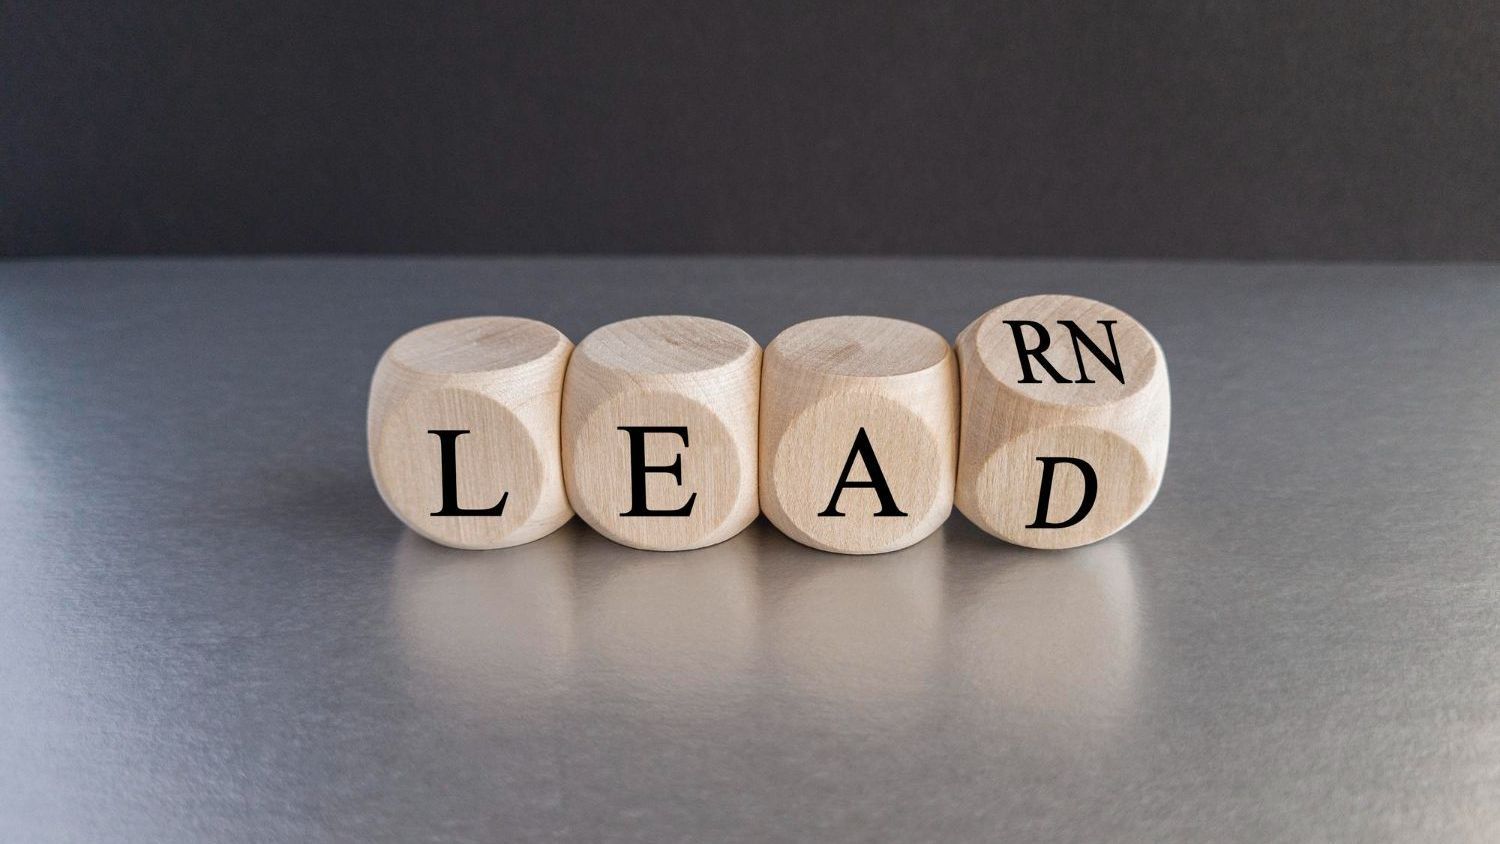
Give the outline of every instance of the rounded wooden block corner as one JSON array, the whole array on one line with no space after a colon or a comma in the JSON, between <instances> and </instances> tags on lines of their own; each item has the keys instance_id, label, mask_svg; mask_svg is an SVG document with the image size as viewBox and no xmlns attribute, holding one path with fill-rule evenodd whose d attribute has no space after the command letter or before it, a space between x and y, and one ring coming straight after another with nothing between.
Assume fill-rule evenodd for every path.
<instances>
[{"instance_id":1,"label":"rounded wooden block corner","mask_svg":"<svg viewBox=\"0 0 1500 844\"><path fill-rule=\"evenodd\" d=\"M913 545L940 527L952 511L958 443L958 389L956 357L944 338L929 329L906 321L871 316L843 316L805 321L785 330L767 346L762 384L760 455L760 508L777 528L798 542L822 550L851 554L884 553Z\"/></svg>"},{"instance_id":2,"label":"rounded wooden block corner","mask_svg":"<svg viewBox=\"0 0 1500 844\"><path fill-rule=\"evenodd\" d=\"M1128 525L1151 504L1163 480L1170 430L1170 388L1165 358L1156 339L1133 317L1107 304L1076 296L1040 295L1016 299L986 312L960 333L956 346L961 380L961 433L955 505L967 518L991 534L1021 546L1055 549L1077 547L1108 537Z\"/></svg>"},{"instance_id":3,"label":"rounded wooden block corner","mask_svg":"<svg viewBox=\"0 0 1500 844\"><path fill-rule=\"evenodd\" d=\"M527 543L553 532L573 516L562 481L558 428L563 378L573 344L560 332L545 323L514 317L474 317L429 324L401 336L387 349L377 365L371 384L367 421L369 459L376 486L388 508L416 533L439 544L464 549L495 549Z\"/></svg>"},{"instance_id":4,"label":"rounded wooden block corner","mask_svg":"<svg viewBox=\"0 0 1500 844\"><path fill-rule=\"evenodd\" d=\"M562 404L561 429L562 467L568 496L580 517L604 536L623 545L646 550L689 550L719 543L743 531L759 514L757 494L757 445L762 350L752 337L735 326L708 318L673 315L629 319L601 327L582 339L569 363Z\"/></svg>"}]
</instances>

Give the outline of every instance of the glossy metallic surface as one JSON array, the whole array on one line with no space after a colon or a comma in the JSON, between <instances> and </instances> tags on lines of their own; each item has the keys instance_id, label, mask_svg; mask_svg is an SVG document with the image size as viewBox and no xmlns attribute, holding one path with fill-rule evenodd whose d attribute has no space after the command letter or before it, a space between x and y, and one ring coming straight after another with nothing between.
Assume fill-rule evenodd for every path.
<instances>
[{"instance_id":1,"label":"glossy metallic surface","mask_svg":"<svg viewBox=\"0 0 1500 844\"><path fill-rule=\"evenodd\" d=\"M1500 818L1500 268L949 261L255 260L0 263L0 839L8 841L416 841L1497 840ZM851 311L915 319L951 336L987 306L1043 290L1081 293L1124 307L1161 340L1171 369L1175 428L1165 484L1152 510L1113 540L1068 553L1025 552L984 536L956 515L939 534L904 552L859 560L803 550L761 522L733 541L695 553L655 554L616 547L577 524L525 548L486 553L447 551L412 536L381 506L365 467L363 417L369 376L382 349L405 329L446 317L491 313L540 317L578 339L600 323L643 313L691 312L736 322L764 342L799 319Z\"/></svg>"}]
</instances>

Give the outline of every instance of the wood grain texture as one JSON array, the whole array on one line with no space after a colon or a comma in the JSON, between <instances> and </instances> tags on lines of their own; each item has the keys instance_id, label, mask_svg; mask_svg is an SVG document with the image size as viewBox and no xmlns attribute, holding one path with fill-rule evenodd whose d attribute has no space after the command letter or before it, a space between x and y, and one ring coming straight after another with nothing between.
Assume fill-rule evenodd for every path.
<instances>
[{"instance_id":1,"label":"wood grain texture","mask_svg":"<svg viewBox=\"0 0 1500 844\"><path fill-rule=\"evenodd\" d=\"M532 541L553 531L572 517L561 476L559 418L563 378L573 344L555 328L533 320L505 317L477 317L434 323L397 338L380 359L371 384L367 423L370 465L378 490L389 508L417 533L440 544L467 549L495 549ZM456 505L465 510L494 508L505 497L500 513L437 515L445 509L443 439L432 431L468 432L451 436Z\"/></svg>"},{"instance_id":2,"label":"wood grain texture","mask_svg":"<svg viewBox=\"0 0 1500 844\"><path fill-rule=\"evenodd\" d=\"M1105 538L1127 525L1148 507L1160 486L1167 456L1170 422L1170 390L1165 360L1158 342L1131 316L1106 304L1074 296L1046 295L1020 298L994 308L970 324L958 337L962 416L955 506L982 529L1010 542L1036 548L1071 548ZM1103 354L1097 354L1061 320L1072 322ZM1039 502L1049 470L1052 477L1046 509ZM1094 493L1091 507L1086 507L1091 486Z\"/></svg>"},{"instance_id":3,"label":"wood grain texture","mask_svg":"<svg viewBox=\"0 0 1500 844\"><path fill-rule=\"evenodd\" d=\"M757 483L758 414L762 350L746 332L724 322L694 316L652 316L620 321L597 329L581 341L569 364L562 405L562 464L568 496L580 516L603 535L626 546L650 550L684 550L712 545L738 534L758 516Z\"/></svg>"},{"instance_id":4,"label":"wood grain texture","mask_svg":"<svg viewBox=\"0 0 1500 844\"><path fill-rule=\"evenodd\" d=\"M958 385L956 357L944 338L929 329L907 321L867 316L840 316L803 322L784 330L766 349L762 388L760 455L760 504L770 521L796 541L823 550L854 554L880 553L907 547L927 537L945 521L952 509L958 442ZM884 482L884 490L857 484Z\"/></svg>"}]
</instances>

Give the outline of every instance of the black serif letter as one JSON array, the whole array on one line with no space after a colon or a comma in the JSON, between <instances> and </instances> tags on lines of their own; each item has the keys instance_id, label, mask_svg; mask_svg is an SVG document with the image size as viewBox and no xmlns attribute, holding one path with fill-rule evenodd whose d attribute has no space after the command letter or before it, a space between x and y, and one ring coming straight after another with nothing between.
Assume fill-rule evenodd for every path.
<instances>
[{"instance_id":1,"label":"black serif letter","mask_svg":"<svg viewBox=\"0 0 1500 844\"><path fill-rule=\"evenodd\" d=\"M1110 345L1110 355L1106 356L1102 349L1073 320L1061 320L1057 322L1069 331L1078 365L1079 375L1076 383L1095 383L1088 376L1084 367L1084 361L1080 344L1088 349L1100 362L1121 384L1125 383L1122 365L1112 332L1112 326L1117 320L1098 320L1099 324L1103 325Z\"/></svg>"},{"instance_id":2,"label":"black serif letter","mask_svg":"<svg viewBox=\"0 0 1500 844\"><path fill-rule=\"evenodd\" d=\"M1026 528L1057 529L1070 527L1082 521L1092 509L1097 495L1097 476L1092 466L1082 459L1068 457L1036 457L1044 466L1035 521ZM1066 463L1075 466L1082 474L1084 481L1084 491L1081 502L1076 512L1067 521L1052 523L1047 521L1049 504L1052 490L1054 470L1058 463Z\"/></svg>"},{"instance_id":3,"label":"black serif letter","mask_svg":"<svg viewBox=\"0 0 1500 844\"><path fill-rule=\"evenodd\" d=\"M464 509L459 506L458 501L456 471L456 441L462 435L470 432L466 430L429 430L428 433L436 435L440 439L441 468L442 508L430 516L502 516L508 497L508 491L502 494L498 503L492 507L485 509Z\"/></svg>"},{"instance_id":4,"label":"black serif letter","mask_svg":"<svg viewBox=\"0 0 1500 844\"><path fill-rule=\"evenodd\" d=\"M1011 327L1016 345L1023 376L1018 383L1043 383L1034 374L1030 364L1030 358L1034 358L1057 383L1072 383L1069 379L1063 376L1047 359L1043 354L1050 345L1050 336L1045 327L1039 323L1031 320L1004 320ZM1022 331L1023 327L1028 327L1036 331L1038 342L1035 347L1027 348L1026 339Z\"/></svg>"},{"instance_id":5,"label":"black serif letter","mask_svg":"<svg viewBox=\"0 0 1500 844\"><path fill-rule=\"evenodd\" d=\"M681 486L681 454L677 456L673 463L668 465L645 466L645 434L676 434L681 440L685 448L689 446L688 431L685 426L621 426L617 430L625 431L629 436L632 504L631 509L620 516L690 516L696 499L696 492L691 493L685 505L673 510L653 510L648 507L646 501L647 493L646 472L658 472L671 475Z\"/></svg>"},{"instance_id":6,"label":"black serif letter","mask_svg":"<svg viewBox=\"0 0 1500 844\"><path fill-rule=\"evenodd\" d=\"M857 434L839 480L827 508L817 515L821 517L844 517L844 513L838 511L837 505L844 488L871 488L875 490L881 504L881 509L873 515L885 517L905 517L909 514L898 509L865 430L862 426ZM862 460L870 479L866 481L848 481L856 456Z\"/></svg>"}]
</instances>

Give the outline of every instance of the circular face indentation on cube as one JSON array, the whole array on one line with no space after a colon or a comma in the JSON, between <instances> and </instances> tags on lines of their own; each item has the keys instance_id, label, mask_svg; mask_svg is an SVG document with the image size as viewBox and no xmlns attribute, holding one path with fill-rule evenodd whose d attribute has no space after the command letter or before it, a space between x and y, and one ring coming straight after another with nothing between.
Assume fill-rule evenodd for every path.
<instances>
[{"instance_id":1,"label":"circular face indentation on cube","mask_svg":"<svg viewBox=\"0 0 1500 844\"><path fill-rule=\"evenodd\" d=\"M372 455L377 486L391 509L412 529L434 541L459 548L482 549L505 547L512 532L526 523L537 506L544 482L543 456L531 434L511 410L490 398L467 389L443 388L412 393L378 424ZM451 448L452 489L445 484L445 449Z\"/></svg>"},{"instance_id":2,"label":"circular face indentation on cube","mask_svg":"<svg viewBox=\"0 0 1500 844\"><path fill-rule=\"evenodd\" d=\"M1012 543L1035 548L1069 548L1091 543L1117 532L1141 513L1155 495L1158 483L1141 452L1127 440L1106 430L1076 426L1062 426L1032 430L1001 446L985 462L978 476L975 501L964 513L992 533Z\"/></svg>"},{"instance_id":3,"label":"circular face indentation on cube","mask_svg":"<svg viewBox=\"0 0 1500 844\"><path fill-rule=\"evenodd\" d=\"M926 327L902 320L868 316L838 316L805 321L786 329L774 339L767 351L789 366L822 374L863 377L893 377L924 371L942 364L951 351L948 343L937 333Z\"/></svg>"},{"instance_id":4,"label":"circular face indentation on cube","mask_svg":"<svg viewBox=\"0 0 1500 844\"><path fill-rule=\"evenodd\" d=\"M708 318L676 315L640 317L616 322L597 329L580 342L575 353L594 365L616 371L664 375L706 372L742 362L759 351L759 347L748 334L733 325Z\"/></svg>"},{"instance_id":5,"label":"circular face indentation on cube","mask_svg":"<svg viewBox=\"0 0 1500 844\"><path fill-rule=\"evenodd\" d=\"M723 541L753 520L754 512L726 534L727 521L744 509L739 502L754 491L743 487L753 476L753 466L742 465L746 454L753 454L754 443L738 443L713 409L675 392L646 391L622 394L599 405L570 436L573 458L565 467L568 492L575 511L596 530L618 543L649 550L684 550Z\"/></svg>"},{"instance_id":6,"label":"circular face indentation on cube","mask_svg":"<svg viewBox=\"0 0 1500 844\"><path fill-rule=\"evenodd\" d=\"M848 393L830 396L805 409L786 429L774 454L768 494L775 497L778 526L798 540L822 549L850 553L878 553L906 547L927 536L951 509L952 491L952 442L944 442L910 407L877 395Z\"/></svg>"},{"instance_id":7,"label":"circular face indentation on cube","mask_svg":"<svg viewBox=\"0 0 1500 844\"><path fill-rule=\"evenodd\" d=\"M553 354L568 342L566 337L550 325L529 319L509 317L473 317L435 323L413 330L396 340L387 353L391 360L404 367L425 374L458 374L496 372L524 365Z\"/></svg>"},{"instance_id":8,"label":"circular face indentation on cube","mask_svg":"<svg viewBox=\"0 0 1500 844\"><path fill-rule=\"evenodd\" d=\"M972 340L981 362L1000 385L1033 401L1068 406L1097 406L1115 403L1140 391L1153 380L1161 361L1157 342L1136 320L1113 306L1080 297L1064 295L1038 295L1013 300L986 313L974 327Z\"/></svg>"}]
</instances>

